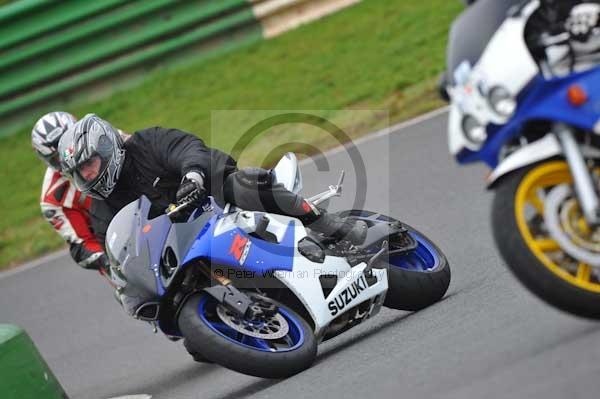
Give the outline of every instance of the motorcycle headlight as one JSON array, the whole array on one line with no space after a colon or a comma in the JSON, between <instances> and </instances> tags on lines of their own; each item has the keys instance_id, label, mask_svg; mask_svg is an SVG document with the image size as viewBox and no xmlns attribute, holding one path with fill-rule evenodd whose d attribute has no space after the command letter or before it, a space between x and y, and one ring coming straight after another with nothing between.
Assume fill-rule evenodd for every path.
<instances>
[{"instance_id":1,"label":"motorcycle headlight","mask_svg":"<svg viewBox=\"0 0 600 399\"><path fill-rule=\"evenodd\" d=\"M495 112L500 115L504 117L510 117L515 111L517 106L516 101L506 88L500 86L496 86L489 91L488 98L490 105Z\"/></svg>"},{"instance_id":2,"label":"motorcycle headlight","mask_svg":"<svg viewBox=\"0 0 600 399\"><path fill-rule=\"evenodd\" d=\"M463 119L462 124L462 128L466 138L474 144L478 145L484 142L487 137L487 133L485 127L476 119L470 115L466 115Z\"/></svg>"}]
</instances>

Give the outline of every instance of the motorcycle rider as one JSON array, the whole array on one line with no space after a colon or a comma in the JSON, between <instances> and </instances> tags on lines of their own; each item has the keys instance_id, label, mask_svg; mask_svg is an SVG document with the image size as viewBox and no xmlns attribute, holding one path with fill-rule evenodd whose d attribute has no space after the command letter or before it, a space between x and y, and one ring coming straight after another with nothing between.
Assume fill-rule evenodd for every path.
<instances>
[{"instance_id":1,"label":"motorcycle rider","mask_svg":"<svg viewBox=\"0 0 600 399\"><path fill-rule=\"evenodd\" d=\"M90 227L89 211L92 203L92 199L79 191L72 182L60 173L58 150L57 149L59 140L67 129L77 122L74 116L66 112L50 112L43 116L37 121L32 130L31 137L33 149L38 156L47 166L43 182L40 204L43 216L69 245L70 255L81 268L99 270L108 266L108 260L100 243Z\"/></svg>"},{"instance_id":2,"label":"motorcycle rider","mask_svg":"<svg viewBox=\"0 0 600 399\"><path fill-rule=\"evenodd\" d=\"M219 150L207 147L202 140L191 134L175 129L152 127L138 131L130 136L122 135L108 122L93 114L88 114L69 129L60 141L59 150L63 170L72 175L75 183L81 191L104 201L93 201L98 206L93 208L98 235L103 238L112 217L123 207L143 195L147 196L153 204L150 217L161 215L169 205L192 199L194 207L199 207L205 202L208 195L212 195L220 206L230 203L243 209L283 214L296 217L316 231L337 239L344 239L356 245L362 244L366 236L367 226L363 221L356 222L344 219L320 209L275 182L269 170L254 168L238 170L234 159ZM189 213L179 218L184 221Z\"/></svg>"}]
</instances>

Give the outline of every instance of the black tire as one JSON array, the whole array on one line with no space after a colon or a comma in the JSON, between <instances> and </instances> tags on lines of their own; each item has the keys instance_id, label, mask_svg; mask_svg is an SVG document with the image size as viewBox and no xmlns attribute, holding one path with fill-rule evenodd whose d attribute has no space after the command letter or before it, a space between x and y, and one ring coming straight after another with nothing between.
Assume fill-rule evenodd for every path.
<instances>
[{"instance_id":1,"label":"black tire","mask_svg":"<svg viewBox=\"0 0 600 399\"><path fill-rule=\"evenodd\" d=\"M531 252L519 230L515 214L515 197L520 184L530 170L540 165L539 163L521 169L504 177L497 185L492 207L492 220L494 240L505 262L514 275L533 293L547 303L559 309L578 316L594 319L600 319L600 293L595 293L581 288L569 283L556 275L549 269Z\"/></svg>"},{"instance_id":2,"label":"black tire","mask_svg":"<svg viewBox=\"0 0 600 399\"><path fill-rule=\"evenodd\" d=\"M441 300L447 291L451 278L451 272L449 262L437 245L416 229L389 216L366 210L347 210L336 213L342 218L396 222L401 223L410 231L419 235L432 249L438 260L438 264L435 269L426 271L416 271L404 269L389 264L388 283L388 289L384 303L386 307L399 310L416 311L423 309Z\"/></svg>"},{"instance_id":3,"label":"black tire","mask_svg":"<svg viewBox=\"0 0 600 399\"><path fill-rule=\"evenodd\" d=\"M445 256L439 248L424 235L410 226L404 224L409 230L417 233L426 240L431 247L437 252L437 256L439 260L439 265L434 270L428 271L412 271L389 265L388 282L389 288L384 302L384 306L395 309L410 311L417 311L425 308L441 300L445 294L449 286L451 278L451 273L450 266Z\"/></svg>"},{"instance_id":4,"label":"black tire","mask_svg":"<svg viewBox=\"0 0 600 399\"><path fill-rule=\"evenodd\" d=\"M199 354L204 358L230 369L245 374L265 378L285 378L298 373L310 367L316 358L317 344L313 331L306 321L290 309L279 303L277 305L284 308L286 312L292 315L299 321L304 335L304 341L301 346L288 352L274 353L260 351L239 345L213 331L198 315L199 301L207 294L199 293L191 296L187 299L180 313L178 321L180 330L186 340L186 348L193 353ZM210 298L206 300L215 301Z\"/></svg>"},{"instance_id":5,"label":"black tire","mask_svg":"<svg viewBox=\"0 0 600 399\"><path fill-rule=\"evenodd\" d=\"M183 339L184 346L185 348L195 361L199 363L213 363L213 362L209 360L200 353L195 350L193 346L187 339Z\"/></svg>"}]
</instances>

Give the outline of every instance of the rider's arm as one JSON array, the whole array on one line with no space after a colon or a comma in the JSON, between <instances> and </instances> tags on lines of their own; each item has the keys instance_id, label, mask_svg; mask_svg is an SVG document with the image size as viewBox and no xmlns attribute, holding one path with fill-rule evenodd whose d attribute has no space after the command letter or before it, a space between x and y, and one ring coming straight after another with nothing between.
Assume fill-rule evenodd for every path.
<instances>
[{"instance_id":1,"label":"rider's arm","mask_svg":"<svg viewBox=\"0 0 600 399\"><path fill-rule=\"evenodd\" d=\"M70 182L58 173L49 169L46 175L40 204L43 216L53 227L56 232L70 245L70 253L75 262L83 268L92 269L97 269L106 263L106 258L101 246L89 227L90 223L85 208L85 204L80 204L80 194Z\"/></svg>"},{"instance_id":2,"label":"rider's arm","mask_svg":"<svg viewBox=\"0 0 600 399\"><path fill-rule=\"evenodd\" d=\"M145 146L149 149L159 163L165 167L169 172L183 176L188 172L193 171L200 171L205 175L209 175L211 164L211 154L210 150L201 139L189 133L176 129L171 129L158 127L154 127L136 133L138 139L143 141Z\"/></svg>"},{"instance_id":3,"label":"rider's arm","mask_svg":"<svg viewBox=\"0 0 600 399\"><path fill-rule=\"evenodd\" d=\"M63 209L64 213L78 238L76 242L70 242L70 253L72 257L79 266L88 269L98 269L107 265L108 261L99 242L89 227L89 220L83 211L76 209Z\"/></svg>"}]
</instances>

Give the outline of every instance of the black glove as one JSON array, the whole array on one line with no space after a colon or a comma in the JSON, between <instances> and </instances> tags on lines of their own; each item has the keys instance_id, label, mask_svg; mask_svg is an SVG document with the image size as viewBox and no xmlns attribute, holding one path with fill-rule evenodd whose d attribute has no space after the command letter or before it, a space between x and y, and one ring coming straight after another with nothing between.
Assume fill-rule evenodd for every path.
<instances>
[{"instance_id":1,"label":"black glove","mask_svg":"<svg viewBox=\"0 0 600 399\"><path fill-rule=\"evenodd\" d=\"M108 257L106 254L102 254L98 260L99 269L103 271L105 273L109 274L110 268L110 262Z\"/></svg>"},{"instance_id":2,"label":"black glove","mask_svg":"<svg viewBox=\"0 0 600 399\"><path fill-rule=\"evenodd\" d=\"M207 193L204 187L203 180L203 176L201 172L192 171L185 174L176 194L177 205L184 203L189 203L191 208L200 208L206 201L207 197Z\"/></svg>"},{"instance_id":3,"label":"black glove","mask_svg":"<svg viewBox=\"0 0 600 399\"><path fill-rule=\"evenodd\" d=\"M109 260L107 256L105 254L101 254L97 259L86 266L85 269L96 270L101 270L108 271L110 266Z\"/></svg>"}]
</instances>

